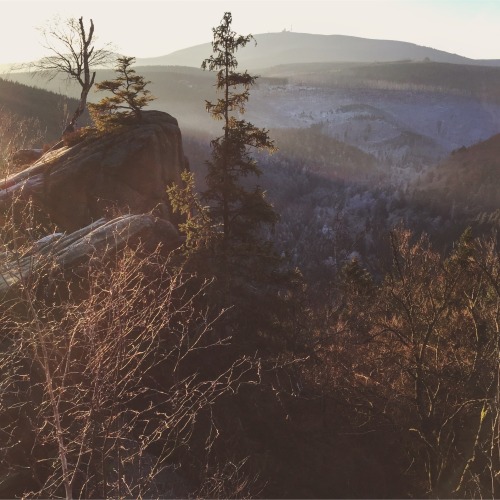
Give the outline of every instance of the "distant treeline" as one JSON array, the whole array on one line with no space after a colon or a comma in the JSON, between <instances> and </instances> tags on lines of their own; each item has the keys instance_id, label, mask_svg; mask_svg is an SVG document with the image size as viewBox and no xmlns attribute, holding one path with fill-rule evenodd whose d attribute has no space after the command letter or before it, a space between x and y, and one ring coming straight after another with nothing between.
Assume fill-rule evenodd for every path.
<instances>
[{"instance_id":1,"label":"distant treeline","mask_svg":"<svg viewBox=\"0 0 500 500\"><path fill-rule=\"evenodd\" d=\"M494 102L500 102L500 68L483 66L463 65L425 61L416 62L406 61L388 63L357 64L339 63L287 65L270 72L274 76L288 77L290 83L331 87L356 88L374 88L386 90L405 90L439 92L450 94L470 96Z\"/></svg>"}]
</instances>

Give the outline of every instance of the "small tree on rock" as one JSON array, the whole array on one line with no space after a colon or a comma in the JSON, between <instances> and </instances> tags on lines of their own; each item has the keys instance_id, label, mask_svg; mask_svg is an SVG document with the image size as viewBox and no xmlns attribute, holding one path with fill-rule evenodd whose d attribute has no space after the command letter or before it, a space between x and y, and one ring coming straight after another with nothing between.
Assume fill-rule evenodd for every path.
<instances>
[{"instance_id":1,"label":"small tree on rock","mask_svg":"<svg viewBox=\"0 0 500 500\"><path fill-rule=\"evenodd\" d=\"M135 61L134 57L124 57L117 58L117 66L115 70L117 77L113 80L106 80L96 84L97 91L107 91L112 92L113 96L105 97L97 104L89 104L89 111L97 128L101 131L108 130L118 127L130 121L141 119L141 111L143 107L156 98L145 88L151 82L145 80L143 76L136 74L135 70L130 67Z\"/></svg>"}]
</instances>

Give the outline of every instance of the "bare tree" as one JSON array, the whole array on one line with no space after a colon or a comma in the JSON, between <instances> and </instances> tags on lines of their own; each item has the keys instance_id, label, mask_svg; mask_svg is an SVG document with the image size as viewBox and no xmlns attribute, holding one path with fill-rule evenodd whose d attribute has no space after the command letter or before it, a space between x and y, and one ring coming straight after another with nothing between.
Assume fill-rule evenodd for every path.
<instances>
[{"instance_id":1,"label":"bare tree","mask_svg":"<svg viewBox=\"0 0 500 500\"><path fill-rule=\"evenodd\" d=\"M199 305L200 299L212 285L208 282L193 284L193 277L166 257L160 248L150 251L139 245L125 249L107 260L95 253L88 266L81 266L66 275L49 255L40 272L23 274L18 293L4 297L0 309L0 435L0 475L11 478L7 485L0 484L0 496L84 498L165 497L188 496L189 491L200 487L184 481L180 468L191 449L208 454L218 431L212 414L218 401L238 392L240 385L260 383L259 360L243 356L215 368L203 369L199 361L228 349L230 339L221 337L215 328L223 311L212 311ZM202 487L211 491L245 490L251 479L244 478L244 462L238 462L235 470L216 463ZM12 251L5 240L0 239L0 280L6 273L2 260L25 255L36 242L17 245Z\"/></svg>"},{"instance_id":2,"label":"bare tree","mask_svg":"<svg viewBox=\"0 0 500 500\"><path fill-rule=\"evenodd\" d=\"M94 84L96 74L94 67L107 64L114 58L109 44L97 50L94 45L94 24L91 18L90 27L87 32L82 16L78 19L70 18L64 21L57 19L41 29L45 41L44 46L53 54L35 62L31 65L37 70L46 73L51 80L58 74L65 74L68 79L77 81L81 88L80 101L78 105L66 127L65 132L69 132L73 130L78 120L85 110L88 93Z\"/></svg>"}]
</instances>

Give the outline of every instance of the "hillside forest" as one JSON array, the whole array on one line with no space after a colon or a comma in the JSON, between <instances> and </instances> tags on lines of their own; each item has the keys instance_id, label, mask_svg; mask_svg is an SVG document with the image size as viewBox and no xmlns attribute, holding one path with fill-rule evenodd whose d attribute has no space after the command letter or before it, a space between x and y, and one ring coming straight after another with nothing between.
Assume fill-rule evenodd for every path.
<instances>
[{"instance_id":1,"label":"hillside forest","mask_svg":"<svg viewBox=\"0 0 500 500\"><path fill-rule=\"evenodd\" d=\"M310 62L263 67L255 74L238 65L238 51L253 49L254 37L233 32L228 11L213 30L212 49L197 66L138 66L133 58L103 52L84 78L68 80L49 56L35 72L15 71L0 78L0 246L0 498L496 498L500 496L500 186L500 68L425 60L377 62ZM44 198L56 161L98 151L149 126L153 116L167 115L168 130L178 138L184 167L174 174L181 180L160 186L166 210L132 211L133 197L105 205L102 215L78 227L66 226ZM173 240L139 238L93 246L85 239L94 229L101 230L149 216ZM85 32L82 17L67 24L83 40L81 57L92 45L93 25ZM75 183L84 185L89 166L81 160ZM137 154L123 146L121 156ZM67 251L75 258L65 266Z\"/></svg>"}]
</instances>

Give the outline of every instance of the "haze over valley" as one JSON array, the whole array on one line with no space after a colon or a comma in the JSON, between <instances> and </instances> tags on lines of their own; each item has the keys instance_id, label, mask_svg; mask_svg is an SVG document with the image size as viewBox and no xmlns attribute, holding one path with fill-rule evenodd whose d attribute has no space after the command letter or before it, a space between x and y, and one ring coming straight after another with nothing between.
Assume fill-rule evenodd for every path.
<instances>
[{"instance_id":1,"label":"haze over valley","mask_svg":"<svg viewBox=\"0 0 500 500\"><path fill-rule=\"evenodd\" d=\"M255 35L257 45L250 44L238 53L239 67L258 69L259 79L252 91L246 114L249 120L269 129L280 151L276 157L265 158L262 162L274 165L279 157L284 164L291 162L303 171L325 178L324 182L356 181L356 197L362 196L356 205L338 205L334 194L327 212L341 214L352 236L344 254L360 250L355 243L366 228L358 225L359 216L351 212L374 213L374 206L386 205L391 215L387 221L379 221L387 230L398 220L411 220L430 231L450 231L455 235L465 226L471 215L455 227L446 214L441 226L435 221L444 214L416 214L410 206L396 215L389 209L394 197L411 205L413 193L432 178L438 165L454 151L486 140L500 132L500 67L437 50L403 42L374 40L353 37L300 34L286 31L282 33ZM207 150L208 141L217 133L218 126L205 111L205 100L215 97L213 75L200 69L201 60L210 52L210 44L203 44L157 58L138 60L135 68L149 81L155 108L169 113L177 118L183 132L191 165L201 180L205 158L198 148ZM38 76L16 72L4 75L6 79L38 86L76 98L80 95L77 87L60 78L47 81ZM371 170L358 176L354 161L345 167L341 143L356 149L371 157ZM301 130L299 142L307 141L307 153L299 154L287 139ZM324 227L330 227L329 216L317 214L317 224L310 225L319 235ZM269 186L271 195L287 200L277 180L276 192ZM110 70L98 70L98 81L113 76ZM90 92L89 101L94 102L101 98L100 93ZM372 192L373 187L384 192L381 202ZM475 217L483 212L479 205L473 211ZM60 108L59 122L65 121ZM264 186L272 178L263 178ZM322 261L328 261L329 256L321 256ZM332 193L340 188L331 185ZM313 257L303 257L310 263Z\"/></svg>"},{"instance_id":2,"label":"haze over valley","mask_svg":"<svg viewBox=\"0 0 500 500\"><path fill-rule=\"evenodd\" d=\"M385 206L390 218L379 222L387 230L399 220L410 221L427 230L457 235L472 218L480 216L484 209L478 205L458 224L442 206L437 213L425 214L432 204L415 214L413 195L435 177L438 166L455 151L484 141L500 132L500 68L438 50L395 41L383 41L341 36L313 35L283 32L272 34L255 35L257 45L250 44L238 54L239 67L258 69L257 85L253 88L245 116L251 121L269 129L280 151L277 155L263 158L263 164L274 165L262 181L273 197L288 200L278 179L276 186L269 185L276 163L287 164L318 177L323 189L332 182L331 193L323 203L331 204L325 214L317 207L317 223L307 225L320 235L324 227L330 227L329 213L341 214L351 236L343 257L354 251L366 252L366 245L356 244L367 229L358 222L367 216L377 218L375 207ZM187 156L201 183L210 138L217 134L218 126L205 111L205 100L215 97L212 73L200 70L200 63L210 50L209 43L185 49L159 58L137 61L135 69L149 81L155 108L169 113L178 119L187 145ZM79 90L60 78L48 81L29 74L12 73L4 77L28 85L35 85L77 98ZM345 158L346 146L370 158L370 169L360 176L355 163ZM344 201L340 207L335 199L339 180L356 183L341 200L354 196L358 202ZM390 208L395 199L406 205L396 214ZM292 136L308 147L301 153L297 152ZM111 78L112 71L99 70L97 80ZM88 96L91 102L99 101L101 93L93 92ZM369 255L377 236L368 237ZM471 189L480 189L482 182L478 177ZM456 204L465 203L463 192ZM290 198L290 203L300 203L298 198ZM144 66L144 62L155 62L155 66ZM320 257L325 263L329 255ZM61 108L59 120L64 121Z\"/></svg>"}]
</instances>

